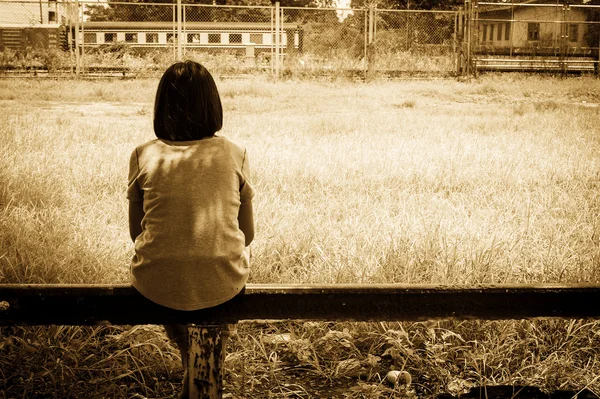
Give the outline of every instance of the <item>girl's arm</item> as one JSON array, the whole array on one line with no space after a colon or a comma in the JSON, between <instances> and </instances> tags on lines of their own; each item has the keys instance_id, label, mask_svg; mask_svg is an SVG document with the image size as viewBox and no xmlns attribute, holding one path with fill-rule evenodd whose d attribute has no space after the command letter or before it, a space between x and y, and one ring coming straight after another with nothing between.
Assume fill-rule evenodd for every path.
<instances>
[{"instance_id":1,"label":"girl's arm","mask_svg":"<svg viewBox=\"0 0 600 399\"><path fill-rule=\"evenodd\" d=\"M252 202L250 201L240 205L238 216L238 220L239 226L245 236L245 246L248 246L253 241L254 235L254 226L253 211Z\"/></svg>"},{"instance_id":2,"label":"girl's arm","mask_svg":"<svg viewBox=\"0 0 600 399\"><path fill-rule=\"evenodd\" d=\"M144 215L143 205L143 201L129 201L129 226L130 236L133 242L135 242L136 237L140 235L142 231L141 222Z\"/></svg>"}]
</instances>

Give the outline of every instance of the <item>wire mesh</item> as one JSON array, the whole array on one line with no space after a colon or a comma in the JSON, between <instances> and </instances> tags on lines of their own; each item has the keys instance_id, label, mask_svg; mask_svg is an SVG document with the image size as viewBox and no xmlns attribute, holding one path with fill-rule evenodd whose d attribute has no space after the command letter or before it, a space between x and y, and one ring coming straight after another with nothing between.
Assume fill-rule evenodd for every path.
<instances>
[{"instance_id":1,"label":"wire mesh","mask_svg":"<svg viewBox=\"0 0 600 399\"><path fill-rule=\"evenodd\" d=\"M377 55L376 68L381 69L392 69L408 71L453 71L455 67L456 35L456 28L457 12L438 12L395 10L378 10L376 14L375 45Z\"/></svg>"},{"instance_id":2,"label":"wire mesh","mask_svg":"<svg viewBox=\"0 0 600 399\"><path fill-rule=\"evenodd\" d=\"M63 3L55 1L47 1L22 0L18 1L0 1L0 26L27 26L29 27L52 24L64 24L66 21L65 15L66 11Z\"/></svg>"},{"instance_id":3,"label":"wire mesh","mask_svg":"<svg viewBox=\"0 0 600 399\"><path fill-rule=\"evenodd\" d=\"M275 44L274 27L274 14L271 7L249 7L194 5L185 5L183 9L183 35L182 40L185 57L203 62L209 67L222 69L225 65L229 67L229 72L246 67L260 68L267 69L271 67L271 53ZM281 33L280 42L285 43L286 35Z\"/></svg>"},{"instance_id":4,"label":"wire mesh","mask_svg":"<svg viewBox=\"0 0 600 399\"><path fill-rule=\"evenodd\" d=\"M285 58L285 68L299 70L323 69L328 70L363 70L365 63L365 34L366 10L349 9L283 8L283 22L296 27L298 44L292 50L287 52Z\"/></svg>"},{"instance_id":5,"label":"wire mesh","mask_svg":"<svg viewBox=\"0 0 600 399\"><path fill-rule=\"evenodd\" d=\"M469 71L474 62L489 57L578 59L589 63L590 68L598 68L600 40L600 5L551 3L466 2L464 11L442 11L316 8L258 6L231 6L185 3L179 12L173 2L92 1L30 0L0 1L0 47L3 63L27 64L22 55L39 53L37 64L55 66L57 59L71 67L125 69L132 72L161 70L181 57L200 61L216 72L230 74L251 71L265 71L299 74L347 72L402 72L449 73ZM53 49L68 50L63 56ZM10 60L20 53L18 63Z\"/></svg>"}]
</instances>

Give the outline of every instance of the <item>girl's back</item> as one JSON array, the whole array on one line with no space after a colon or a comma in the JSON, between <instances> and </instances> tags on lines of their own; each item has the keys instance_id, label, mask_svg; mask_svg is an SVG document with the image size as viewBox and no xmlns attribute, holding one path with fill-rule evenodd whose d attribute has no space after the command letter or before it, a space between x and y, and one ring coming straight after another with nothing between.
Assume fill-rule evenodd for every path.
<instances>
[{"instance_id":1,"label":"girl's back","mask_svg":"<svg viewBox=\"0 0 600 399\"><path fill-rule=\"evenodd\" d=\"M214 306L230 299L240 291L245 284L249 269L248 257L245 248L245 237L238 224L238 213L241 205L249 203L254 193L248 179L249 169L246 150L226 138L215 136L199 140L187 141L154 140L137 147L131 158L128 197L131 201L143 201L144 218L141 225L142 231L135 241L135 255L132 261L132 284L146 297L164 306L184 310L190 310Z\"/></svg>"}]
</instances>

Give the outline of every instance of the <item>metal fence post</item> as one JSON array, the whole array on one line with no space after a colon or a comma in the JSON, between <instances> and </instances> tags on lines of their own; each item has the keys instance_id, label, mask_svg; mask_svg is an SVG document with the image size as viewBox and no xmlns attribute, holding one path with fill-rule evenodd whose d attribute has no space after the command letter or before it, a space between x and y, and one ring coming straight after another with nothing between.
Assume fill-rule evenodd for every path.
<instances>
[{"instance_id":1,"label":"metal fence post","mask_svg":"<svg viewBox=\"0 0 600 399\"><path fill-rule=\"evenodd\" d=\"M188 325L188 360L187 364L189 396L190 399L221 399L223 394L223 383L222 379L223 361L222 330L220 325Z\"/></svg>"},{"instance_id":2,"label":"metal fence post","mask_svg":"<svg viewBox=\"0 0 600 399\"><path fill-rule=\"evenodd\" d=\"M278 0L275 4L275 58L274 62L275 68L275 75L278 79L280 75L280 61L281 47L280 49L281 43L281 14L280 3Z\"/></svg>"},{"instance_id":3,"label":"metal fence post","mask_svg":"<svg viewBox=\"0 0 600 399\"><path fill-rule=\"evenodd\" d=\"M81 63L80 54L80 37L79 39L80 34L79 29L80 9L79 0L75 0L75 38L74 37L75 43L75 58L76 68L75 72L77 77L79 76L80 72Z\"/></svg>"},{"instance_id":4,"label":"metal fence post","mask_svg":"<svg viewBox=\"0 0 600 399\"><path fill-rule=\"evenodd\" d=\"M599 76L600 74L600 30L599 28L598 39L598 56L597 63L595 63L595 66L594 71L596 76Z\"/></svg>"},{"instance_id":5,"label":"metal fence post","mask_svg":"<svg viewBox=\"0 0 600 399\"><path fill-rule=\"evenodd\" d=\"M370 80L373 76L375 71L375 28L376 21L375 20L375 6L372 4L370 4L368 10L368 43L366 49L366 59L367 67L366 80Z\"/></svg>"},{"instance_id":6,"label":"metal fence post","mask_svg":"<svg viewBox=\"0 0 600 399\"><path fill-rule=\"evenodd\" d=\"M181 61L182 59L182 2L181 0L177 0L177 61Z\"/></svg>"}]
</instances>

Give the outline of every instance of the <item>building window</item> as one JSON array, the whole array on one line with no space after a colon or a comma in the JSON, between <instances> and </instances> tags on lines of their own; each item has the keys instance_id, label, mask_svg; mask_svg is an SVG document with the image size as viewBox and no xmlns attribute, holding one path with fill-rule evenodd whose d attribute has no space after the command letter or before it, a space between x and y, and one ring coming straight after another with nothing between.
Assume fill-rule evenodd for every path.
<instances>
[{"instance_id":1,"label":"building window","mask_svg":"<svg viewBox=\"0 0 600 399\"><path fill-rule=\"evenodd\" d=\"M57 22L56 13L55 11L48 11L48 19L49 23L56 22Z\"/></svg>"},{"instance_id":2,"label":"building window","mask_svg":"<svg viewBox=\"0 0 600 399\"><path fill-rule=\"evenodd\" d=\"M263 44L263 35L261 34L250 34L250 42L257 44Z\"/></svg>"},{"instance_id":3,"label":"building window","mask_svg":"<svg viewBox=\"0 0 600 399\"><path fill-rule=\"evenodd\" d=\"M242 34L234 33L236 34L232 33L229 36L229 43L242 43Z\"/></svg>"},{"instance_id":4,"label":"building window","mask_svg":"<svg viewBox=\"0 0 600 399\"><path fill-rule=\"evenodd\" d=\"M146 33L146 43L158 43L158 33Z\"/></svg>"},{"instance_id":5,"label":"building window","mask_svg":"<svg viewBox=\"0 0 600 399\"><path fill-rule=\"evenodd\" d=\"M510 28L511 24L510 23L506 23L505 26L505 39L506 41L510 40Z\"/></svg>"},{"instance_id":6,"label":"building window","mask_svg":"<svg viewBox=\"0 0 600 399\"><path fill-rule=\"evenodd\" d=\"M531 41L535 41L539 40L539 34L540 24L538 23L528 23L528 40Z\"/></svg>"},{"instance_id":7,"label":"building window","mask_svg":"<svg viewBox=\"0 0 600 399\"><path fill-rule=\"evenodd\" d=\"M490 25L489 34L489 40L492 41L493 41L494 25L492 24Z\"/></svg>"},{"instance_id":8,"label":"building window","mask_svg":"<svg viewBox=\"0 0 600 399\"><path fill-rule=\"evenodd\" d=\"M111 43L116 42L116 33L104 33L104 42L107 43Z\"/></svg>"},{"instance_id":9,"label":"building window","mask_svg":"<svg viewBox=\"0 0 600 399\"><path fill-rule=\"evenodd\" d=\"M501 41L502 39L502 24L498 24L497 27L497 41Z\"/></svg>"},{"instance_id":10,"label":"building window","mask_svg":"<svg viewBox=\"0 0 600 399\"><path fill-rule=\"evenodd\" d=\"M189 33L187 36L187 42L190 43L200 43L200 34L198 33Z\"/></svg>"},{"instance_id":11,"label":"building window","mask_svg":"<svg viewBox=\"0 0 600 399\"><path fill-rule=\"evenodd\" d=\"M125 41L129 43L135 42L139 41L137 39L137 33L125 33Z\"/></svg>"},{"instance_id":12,"label":"building window","mask_svg":"<svg viewBox=\"0 0 600 399\"><path fill-rule=\"evenodd\" d=\"M95 44L96 42L96 33L84 33L84 43L87 44Z\"/></svg>"},{"instance_id":13,"label":"building window","mask_svg":"<svg viewBox=\"0 0 600 399\"><path fill-rule=\"evenodd\" d=\"M208 36L208 42L211 43L216 44L220 44L221 42L221 35L217 33L209 33Z\"/></svg>"},{"instance_id":14,"label":"building window","mask_svg":"<svg viewBox=\"0 0 600 399\"><path fill-rule=\"evenodd\" d=\"M572 42L578 42L578 31L579 33L578 25L576 24L572 24L570 25L569 26L569 41Z\"/></svg>"}]
</instances>

